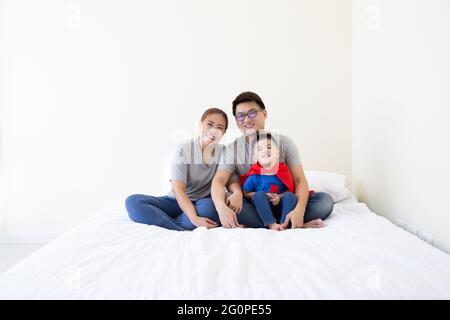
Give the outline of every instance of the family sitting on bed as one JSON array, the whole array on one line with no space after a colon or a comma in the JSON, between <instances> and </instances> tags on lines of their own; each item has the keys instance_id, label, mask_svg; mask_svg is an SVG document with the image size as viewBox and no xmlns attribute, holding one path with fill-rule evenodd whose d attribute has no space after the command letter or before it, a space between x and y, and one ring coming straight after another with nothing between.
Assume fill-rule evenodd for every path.
<instances>
[{"instance_id":1,"label":"family sitting on bed","mask_svg":"<svg viewBox=\"0 0 450 320\"><path fill-rule=\"evenodd\" d=\"M327 218L333 209L333 200L329 194L321 192L310 192L297 148L291 139L283 135L264 130L267 111L261 98L253 92L243 92L233 101L232 110L237 125L243 135L225 147L218 143L228 128L228 118L225 112L216 108L206 109L200 120L201 135L178 145L174 152L171 167L171 179L172 190L166 196L152 196L141 194L135 194L128 197L125 203L129 216L135 222L153 225L173 230L192 230L198 227L214 228L221 226L225 228L245 227L252 228L268 228L274 230L284 230L288 228L315 228L324 226L323 220Z\"/></svg>"}]
</instances>

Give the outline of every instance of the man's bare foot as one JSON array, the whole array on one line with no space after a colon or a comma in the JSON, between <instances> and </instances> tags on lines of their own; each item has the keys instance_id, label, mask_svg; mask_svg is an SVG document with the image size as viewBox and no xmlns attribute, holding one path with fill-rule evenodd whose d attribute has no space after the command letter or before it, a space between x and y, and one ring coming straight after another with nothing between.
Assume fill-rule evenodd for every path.
<instances>
[{"instance_id":1,"label":"man's bare foot","mask_svg":"<svg viewBox=\"0 0 450 320\"><path fill-rule=\"evenodd\" d=\"M322 219L316 219L303 224L303 228L320 228L325 226Z\"/></svg>"},{"instance_id":2,"label":"man's bare foot","mask_svg":"<svg viewBox=\"0 0 450 320\"><path fill-rule=\"evenodd\" d=\"M275 223L273 223L269 225L268 226L269 229L278 231L282 230L281 228L281 224Z\"/></svg>"}]
</instances>

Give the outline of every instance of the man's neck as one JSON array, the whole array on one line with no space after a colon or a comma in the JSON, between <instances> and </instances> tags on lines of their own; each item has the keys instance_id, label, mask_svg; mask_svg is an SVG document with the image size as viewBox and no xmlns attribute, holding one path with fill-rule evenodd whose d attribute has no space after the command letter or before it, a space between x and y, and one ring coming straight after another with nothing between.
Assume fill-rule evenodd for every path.
<instances>
[{"instance_id":1,"label":"man's neck","mask_svg":"<svg viewBox=\"0 0 450 320\"><path fill-rule=\"evenodd\" d=\"M252 143L254 141L255 137L255 135L244 135L245 142L248 144Z\"/></svg>"},{"instance_id":2,"label":"man's neck","mask_svg":"<svg viewBox=\"0 0 450 320\"><path fill-rule=\"evenodd\" d=\"M245 142L251 144L249 143L253 143L256 138L256 132L254 133L248 134L244 134ZM265 131L265 129L263 128L259 129L257 130Z\"/></svg>"}]
</instances>

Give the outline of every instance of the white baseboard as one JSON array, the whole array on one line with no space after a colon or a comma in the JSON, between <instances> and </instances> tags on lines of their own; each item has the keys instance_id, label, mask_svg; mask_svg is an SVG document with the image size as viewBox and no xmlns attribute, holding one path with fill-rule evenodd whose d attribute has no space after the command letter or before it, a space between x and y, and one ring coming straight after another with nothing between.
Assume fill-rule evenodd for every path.
<instances>
[{"instance_id":1,"label":"white baseboard","mask_svg":"<svg viewBox=\"0 0 450 320\"><path fill-rule=\"evenodd\" d=\"M61 234L55 233L0 233L0 244L44 244L49 242L53 240Z\"/></svg>"}]
</instances>

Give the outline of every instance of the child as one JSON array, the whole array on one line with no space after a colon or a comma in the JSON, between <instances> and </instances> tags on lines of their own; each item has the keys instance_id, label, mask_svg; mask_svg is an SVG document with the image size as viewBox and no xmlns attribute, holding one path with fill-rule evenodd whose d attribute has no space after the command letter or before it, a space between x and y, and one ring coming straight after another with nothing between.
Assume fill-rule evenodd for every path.
<instances>
[{"instance_id":1,"label":"child","mask_svg":"<svg viewBox=\"0 0 450 320\"><path fill-rule=\"evenodd\" d=\"M295 207L297 203L297 198L294 193L294 184L292 176L287 165L279 162L279 151L277 143L270 133L267 132L263 133L257 132L254 153L255 162L251 167L247 174L241 176L241 183L245 197L252 200L258 214L265 226L273 230L285 230L282 226L287 216Z\"/></svg>"}]
</instances>

